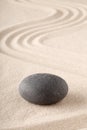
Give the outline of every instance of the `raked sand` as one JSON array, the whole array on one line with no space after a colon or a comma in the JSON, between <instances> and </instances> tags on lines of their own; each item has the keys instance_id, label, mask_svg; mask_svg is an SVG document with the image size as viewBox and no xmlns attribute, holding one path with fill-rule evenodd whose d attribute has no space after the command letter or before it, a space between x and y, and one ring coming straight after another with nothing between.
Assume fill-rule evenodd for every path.
<instances>
[{"instance_id":1,"label":"raked sand","mask_svg":"<svg viewBox=\"0 0 87 130\"><path fill-rule=\"evenodd\" d=\"M0 0L0 130L87 130L87 0ZM22 98L19 94L18 89L20 81L25 77L31 74L38 73L40 72L51 73L60 76L66 80L69 87L69 91L67 96L60 102L54 105L48 106L42 106L36 105L29 103Z\"/></svg>"}]
</instances>

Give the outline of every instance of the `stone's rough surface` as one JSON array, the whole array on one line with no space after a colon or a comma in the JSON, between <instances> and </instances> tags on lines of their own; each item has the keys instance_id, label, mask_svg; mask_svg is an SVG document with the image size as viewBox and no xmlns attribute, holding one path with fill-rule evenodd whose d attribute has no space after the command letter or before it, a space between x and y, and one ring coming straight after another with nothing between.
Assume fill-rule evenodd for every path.
<instances>
[{"instance_id":1,"label":"stone's rough surface","mask_svg":"<svg viewBox=\"0 0 87 130\"><path fill-rule=\"evenodd\" d=\"M65 97L68 91L68 86L64 79L61 78L57 76L52 74L42 73L36 73L38 74L34 74L27 77L20 83L19 87L19 91L22 97L28 101L36 104L43 105L48 105L53 104L59 101Z\"/></svg>"}]
</instances>

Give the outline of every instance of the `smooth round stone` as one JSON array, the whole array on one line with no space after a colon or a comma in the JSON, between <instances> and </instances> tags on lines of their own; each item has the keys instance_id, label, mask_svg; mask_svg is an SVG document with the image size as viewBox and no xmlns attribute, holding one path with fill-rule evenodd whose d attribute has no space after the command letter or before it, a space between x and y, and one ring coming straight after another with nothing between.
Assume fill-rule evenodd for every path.
<instances>
[{"instance_id":1,"label":"smooth round stone","mask_svg":"<svg viewBox=\"0 0 87 130\"><path fill-rule=\"evenodd\" d=\"M63 99L67 94L68 90L68 86L64 79L63 79L60 77L52 74L42 73L36 73L38 74L34 74L27 77L23 79L19 86L19 91L22 97L26 100L33 103L41 105L46 105L53 104Z\"/></svg>"}]
</instances>

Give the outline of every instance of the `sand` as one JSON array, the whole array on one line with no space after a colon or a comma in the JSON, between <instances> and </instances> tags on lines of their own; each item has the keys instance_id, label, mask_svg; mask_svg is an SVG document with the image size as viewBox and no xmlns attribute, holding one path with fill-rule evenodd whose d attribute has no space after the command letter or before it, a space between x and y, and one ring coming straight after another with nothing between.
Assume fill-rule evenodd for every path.
<instances>
[{"instance_id":1,"label":"sand","mask_svg":"<svg viewBox=\"0 0 87 130\"><path fill-rule=\"evenodd\" d=\"M0 3L0 130L87 130L87 0L26 0L1 0ZM24 100L20 95L18 91L19 84L23 78L31 74L38 73L40 72L41 74L42 72L55 74L60 76L66 80L69 87L69 91L67 96L60 102L56 104L49 106L45 106L35 105Z\"/></svg>"}]
</instances>

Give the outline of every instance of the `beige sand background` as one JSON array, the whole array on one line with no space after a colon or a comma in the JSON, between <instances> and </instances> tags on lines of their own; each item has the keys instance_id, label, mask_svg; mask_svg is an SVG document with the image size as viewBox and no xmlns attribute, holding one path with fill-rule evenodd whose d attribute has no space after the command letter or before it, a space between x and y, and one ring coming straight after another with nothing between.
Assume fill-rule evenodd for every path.
<instances>
[{"instance_id":1,"label":"beige sand background","mask_svg":"<svg viewBox=\"0 0 87 130\"><path fill-rule=\"evenodd\" d=\"M0 0L0 130L87 130L87 0L27 0ZM25 77L29 75L38 72L43 72L52 73L60 76L64 78L67 82L69 86L69 92L65 99L58 103L54 105L48 106L41 106L32 104L28 102L21 98L18 91L18 86L21 80Z\"/></svg>"}]
</instances>

